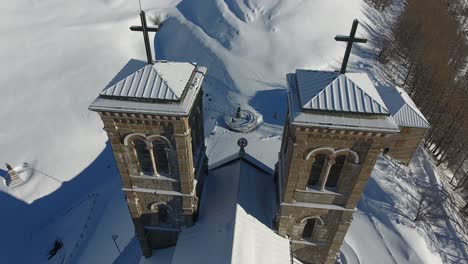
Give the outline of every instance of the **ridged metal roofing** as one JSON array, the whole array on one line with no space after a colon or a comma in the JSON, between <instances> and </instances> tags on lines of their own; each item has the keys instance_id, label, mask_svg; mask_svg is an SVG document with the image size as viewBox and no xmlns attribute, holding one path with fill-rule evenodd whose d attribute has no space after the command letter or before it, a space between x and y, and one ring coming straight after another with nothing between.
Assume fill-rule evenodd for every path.
<instances>
[{"instance_id":1,"label":"ridged metal roofing","mask_svg":"<svg viewBox=\"0 0 468 264\"><path fill-rule=\"evenodd\" d=\"M380 93L384 99L389 109L391 114L396 122L400 127L408 127L427 128L431 127L429 123L423 115L407 93L403 89L399 88L389 87L380 87L379 89Z\"/></svg>"},{"instance_id":2,"label":"ridged metal roofing","mask_svg":"<svg viewBox=\"0 0 468 264\"><path fill-rule=\"evenodd\" d=\"M374 86L365 73L353 73L339 74L338 72L303 70L296 70L296 76L300 99L303 109L359 113L378 114L384 114L388 116L389 112Z\"/></svg>"},{"instance_id":3,"label":"ridged metal roofing","mask_svg":"<svg viewBox=\"0 0 468 264\"><path fill-rule=\"evenodd\" d=\"M347 112L337 112L330 111L329 114L325 111L304 111L300 98L296 73L286 74L289 89L288 98L288 106L292 123L299 126L314 127L320 127L330 129L341 129L359 131L367 131L391 133L398 133L400 129L391 115L350 114ZM362 76L353 76L353 81L364 85L368 82L372 84L367 76L365 74ZM376 98L380 98L380 96L375 96ZM373 91L378 94L377 90Z\"/></svg>"},{"instance_id":4,"label":"ridged metal roofing","mask_svg":"<svg viewBox=\"0 0 468 264\"><path fill-rule=\"evenodd\" d=\"M147 65L128 76L124 79L103 90L100 94L104 96L124 98L138 98L164 100L178 101L181 97L196 67L196 66L190 63L180 62L172 62L158 61L151 65Z\"/></svg>"}]
</instances>

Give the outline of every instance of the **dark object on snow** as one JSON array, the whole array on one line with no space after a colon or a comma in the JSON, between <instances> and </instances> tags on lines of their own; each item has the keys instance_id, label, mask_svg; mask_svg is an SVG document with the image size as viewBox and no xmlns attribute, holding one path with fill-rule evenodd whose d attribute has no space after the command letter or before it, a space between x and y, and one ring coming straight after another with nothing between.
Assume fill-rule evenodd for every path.
<instances>
[{"instance_id":1,"label":"dark object on snow","mask_svg":"<svg viewBox=\"0 0 468 264\"><path fill-rule=\"evenodd\" d=\"M49 260L55 256L57 254L58 250L60 250L63 246L63 244L61 240L55 240L54 245L54 246L49 252L48 256L48 260Z\"/></svg>"},{"instance_id":2,"label":"dark object on snow","mask_svg":"<svg viewBox=\"0 0 468 264\"><path fill-rule=\"evenodd\" d=\"M236 112L236 118L241 118L241 108L239 105Z\"/></svg>"},{"instance_id":3,"label":"dark object on snow","mask_svg":"<svg viewBox=\"0 0 468 264\"><path fill-rule=\"evenodd\" d=\"M5 163L5 165L9 172L10 171L14 169L11 167L12 166L7 163Z\"/></svg>"}]
</instances>

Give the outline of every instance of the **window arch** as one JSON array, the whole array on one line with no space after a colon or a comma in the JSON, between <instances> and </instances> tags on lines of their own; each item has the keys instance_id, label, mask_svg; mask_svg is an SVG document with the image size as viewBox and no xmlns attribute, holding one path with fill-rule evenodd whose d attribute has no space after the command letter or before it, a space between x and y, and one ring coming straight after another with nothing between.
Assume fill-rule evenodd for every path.
<instances>
[{"instance_id":1,"label":"window arch","mask_svg":"<svg viewBox=\"0 0 468 264\"><path fill-rule=\"evenodd\" d=\"M335 158L335 163L331 166L325 186L328 187L332 188L337 187L338 182L344 165L347 158L347 156L345 155L341 155Z\"/></svg>"},{"instance_id":2,"label":"window arch","mask_svg":"<svg viewBox=\"0 0 468 264\"><path fill-rule=\"evenodd\" d=\"M123 141L125 146L132 146L134 151L140 173L146 175L157 175L159 174L167 176L171 175L170 162L167 151L173 149L171 142L166 137L159 135L152 135L146 136L140 133L133 133L126 136Z\"/></svg>"},{"instance_id":3,"label":"window arch","mask_svg":"<svg viewBox=\"0 0 468 264\"><path fill-rule=\"evenodd\" d=\"M302 237L303 240L312 240L313 238L313 232L317 223L316 222L316 218L312 218L307 220L303 230Z\"/></svg>"},{"instance_id":4,"label":"window arch","mask_svg":"<svg viewBox=\"0 0 468 264\"><path fill-rule=\"evenodd\" d=\"M307 185L310 186L314 186L319 184L320 177L324 167L326 163L327 157L325 154L320 154L315 157L314 163L313 161L309 175L309 179Z\"/></svg>"},{"instance_id":5,"label":"window arch","mask_svg":"<svg viewBox=\"0 0 468 264\"><path fill-rule=\"evenodd\" d=\"M158 218L159 222L163 224L166 224L170 223L169 218L170 220L170 216L168 207L162 204L158 206Z\"/></svg>"},{"instance_id":6,"label":"window arch","mask_svg":"<svg viewBox=\"0 0 468 264\"><path fill-rule=\"evenodd\" d=\"M336 150L332 148L328 147L322 147L313 149L304 155L304 160L312 159L313 163L309 176L307 186L320 185L320 191L325 191L325 187L329 187L332 188L337 187L340 178L341 172L348 158L355 164L359 164L359 157L357 153L349 149L342 149ZM323 156L325 156L325 160L322 164Z\"/></svg>"},{"instance_id":7,"label":"window arch","mask_svg":"<svg viewBox=\"0 0 468 264\"><path fill-rule=\"evenodd\" d=\"M173 222L173 211L171 206L163 202L159 202L151 204L151 209L155 214L155 219L153 218L156 221L151 221L154 223L152 224L165 225L171 225Z\"/></svg>"},{"instance_id":8,"label":"window arch","mask_svg":"<svg viewBox=\"0 0 468 264\"><path fill-rule=\"evenodd\" d=\"M170 174L170 170L169 161L166 150L166 144L163 142L158 140L152 142L153 147L153 151L155 158L156 166L158 174L168 175Z\"/></svg>"},{"instance_id":9,"label":"window arch","mask_svg":"<svg viewBox=\"0 0 468 264\"><path fill-rule=\"evenodd\" d=\"M308 241L312 241L317 240L317 236L318 232L317 232L324 223L322 219L318 216L313 216L311 217L307 217L302 220L301 223L305 223L301 237L304 240Z\"/></svg>"},{"instance_id":10,"label":"window arch","mask_svg":"<svg viewBox=\"0 0 468 264\"><path fill-rule=\"evenodd\" d=\"M152 163L150 151L148 150L146 142L142 139L141 138L137 138L132 141L137 160L138 165L141 173L144 174L149 175L153 175L154 173L154 169Z\"/></svg>"}]
</instances>

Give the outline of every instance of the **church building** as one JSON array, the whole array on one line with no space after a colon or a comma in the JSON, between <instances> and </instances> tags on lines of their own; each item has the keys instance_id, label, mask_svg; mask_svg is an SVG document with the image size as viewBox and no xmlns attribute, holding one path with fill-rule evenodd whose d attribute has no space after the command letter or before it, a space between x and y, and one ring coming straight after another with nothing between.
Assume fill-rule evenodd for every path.
<instances>
[{"instance_id":1,"label":"church building","mask_svg":"<svg viewBox=\"0 0 468 264\"><path fill-rule=\"evenodd\" d=\"M376 88L365 72L346 72L346 65L352 42L365 42L354 37L356 20L350 37L336 37L349 43L341 71L321 71L301 69L286 75L288 90L287 104L288 108L276 168L271 168L249 155L247 139L238 139L239 150L222 160L209 164L205 152L203 110L203 83L207 68L188 62L152 61L147 35L145 40L149 63L109 83L88 108L98 113L103 121L119 171L128 207L143 256L150 257L155 249L175 247L171 263L294 263L334 263L353 217L357 204L380 154L387 153L407 165L430 125L403 90L392 88ZM148 30L142 11L142 28L135 27L146 35Z\"/></svg>"}]
</instances>

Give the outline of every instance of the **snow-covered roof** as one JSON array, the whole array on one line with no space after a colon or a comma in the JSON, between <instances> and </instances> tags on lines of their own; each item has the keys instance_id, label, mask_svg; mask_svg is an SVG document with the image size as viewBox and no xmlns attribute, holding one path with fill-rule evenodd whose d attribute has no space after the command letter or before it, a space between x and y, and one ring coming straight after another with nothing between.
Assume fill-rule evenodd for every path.
<instances>
[{"instance_id":1,"label":"snow-covered roof","mask_svg":"<svg viewBox=\"0 0 468 264\"><path fill-rule=\"evenodd\" d=\"M296 73L297 86L301 103L303 109L310 110L332 111L375 114L390 114L380 96L366 73L350 73L340 74L339 72L327 71L304 70L298 69Z\"/></svg>"},{"instance_id":2,"label":"snow-covered roof","mask_svg":"<svg viewBox=\"0 0 468 264\"><path fill-rule=\"evenodd\" d=\"M187 115L200 89L206 73L207 69L196 65L192 63L180 62L157 61L152 65L147 65L124 76L103 90L100 94L90 106L89 109L95 111L125 112L132 113L155 114L180 115ZM128 72L123 69L121 72Z\"/></svg>"},{"instance_id":3,"label":"snow-covered roof","mask_svg":"<svg viewBox=\"0 0 468 264\"><path fill-rule=\"evenodd\" d=\"M224 164L219 164L209 171L204 186L200 204L200 211L198 221L193 227L183 230L179 236L172 262L173 264L186 263L200 264L211 263L255 263L282 264L291 262L288 240L278 235L271 229L275 211L275 188L272 175L267 173L258 166L242 156L238 155L236 159L226 159Z\"/></svg>"},{"instance_id":4,"label":"snow-covered roof","mask_svg":"<svg viewBox=\"0 0 468 264\"><path fill-rule=\"evenodd\" d=\"M384 99L389 109L391 114L399 127L404 127L430 128L430 124L410 97L402 88L396 87L382 87L384 86L378 88L381 95Z\"/></svg>"},{"instance_id":5,"label":"snow-covered roof","mask_svg":"<svg viewBox=\"0 0 468 264\"><path fill-rule=\"evenodd\" d=\"M103 90L100 95L113 97L130 98L142 98L160 100L180 100L185 89L196 68L195 64L183 62L177 62L157 61L156 63L147 65L113 85Z\"/></svg>"},{"instance_id":6,"label":"snow-covered roof","mask_svg":"<svg viewBox=\"0 0 468 264\"><path fill-rule=\"evenodd\" d=\"M309 75L310 80L306 83L303 79L300 83L297 79L297 73L287 74L287 80L289 88L288 103L289 110L293 124L308 127L316 127L336 129L347 129L359 131L366 131L394 133L399 132L398 126L389 113L385 104L374 86L366 74L362 73L346 73L342 80L354 83L348 87L360 87L359 89L363 91L361 98L364 93L381 107L379 108L369 108L371 112L359 111L359 108L350 108L346 111L334 109L331 104L330 109L304 109L304 105L316 97L321 91L326 88L332 91L336 89L340 90L340 93L330 93L330 95L335 94L340 94L344 96L339 99L343 101L353 97L347 97L345 90L341 90L340 86L341 80L337 79L337 84L328 86L339 77L339 73L333 72L329 72L307 71L313 75ZM312 85L313 81L311 76L316 74L318 79L316 85ZM307 91L306 87L310 87L310 89L316 89L317 93ZM298 84L303 83L302 92L299 89ZM323 87L321 90L313 87ZM376 111L381 108L382 112ZM308 101L304 98L310 98ZM336 97L329 96L334 99ZM387 110L387 114L383 113ZM301 69L296 72L301 72Z\"/></svg>"}]
</instances>

